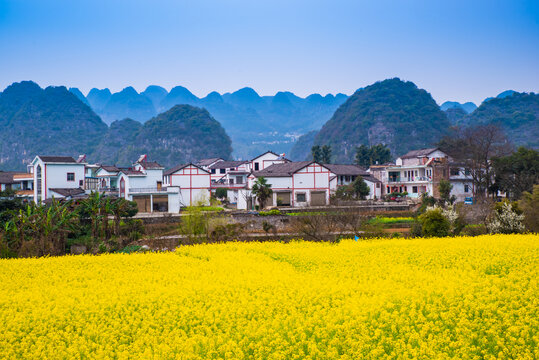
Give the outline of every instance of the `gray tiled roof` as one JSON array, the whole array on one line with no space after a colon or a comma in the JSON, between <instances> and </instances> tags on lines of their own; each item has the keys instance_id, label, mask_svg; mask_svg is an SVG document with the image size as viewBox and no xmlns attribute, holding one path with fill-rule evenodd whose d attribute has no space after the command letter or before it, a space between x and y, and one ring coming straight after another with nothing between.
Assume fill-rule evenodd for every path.
<instances>
[{"instance_id":1,"label":"gray tiled roof","mask_svg":"<svg viewBox=\"0 0 539 360\"><path fill-rule=\"evenodd\" d=\"M337 164L323 164L323 165L336 175L368 175L368 173L361 167L357 165Z\"/></svg>"},{"instance_id":2,"label":"gray tiled roof","mask_svg":"<svg viewBox=\"0 0 539 360\"><path fill-rule=\"evenodd\" d=\"M414 158L422 156L426 156L439 149L437 148L425 148L427 149L422 149L409 151L409 152L402 156L400 157L403 158Z\"/></svg>"},{"instance_id":3,"label":"gray tiled roof","mask_svg":"<svg viewBox=\"0 0 539 360\"><path fill-rule=\"evenodd\" d=\"M274 164L258 172L254 172L254 176L259 177L263 176L266 177L285 177L290 176L300 170L314 162L311 161L301 161L299 162L291 162L279 164Z\"/></svg>"},{"instance_id":4,"label":"gray tiled roof","mask_svg":"<svg viewBox=\"0 0 539 360\"><path fill-rule=\"evenodd\" d=\"M234 168L246 163L248 163L248 161L221 161L210 166L210 169L215 169L230 168Z\"/></svg>"},{"instance_id":5,"label":"gray tiled roof","mask_svg":"<svg viewBox=\"0 0 539 360\"><path fill-rule=\"evenodd\" d=\"M59 194L65 197L78 195L85 194L85 191L81 188L51 188L50 190Z\"/></svg>"},{"instance_id":6,"label":"gray tiled roof","mask_svg":"<svg viewBox=\"0 0 539 360\"><path fill-rule=\"evenodd\" d=\"M76 163L76 161L73 157L67 156L41 156L40 154L39 158L44 162L53 163Z\"/></svg>"},{"instance_id":7,"label":"gray tiled roof","mask_svg":"<svg viewBox=\"0 0 539 360\"><path fill-rule=\"evenodd\" d=\"M199 166L208 166L212 164L217 161L223 161L223 159L221 158L210 158L208 159L202 159L196 162L195 164Z\"/></svg>"}]
</instances>

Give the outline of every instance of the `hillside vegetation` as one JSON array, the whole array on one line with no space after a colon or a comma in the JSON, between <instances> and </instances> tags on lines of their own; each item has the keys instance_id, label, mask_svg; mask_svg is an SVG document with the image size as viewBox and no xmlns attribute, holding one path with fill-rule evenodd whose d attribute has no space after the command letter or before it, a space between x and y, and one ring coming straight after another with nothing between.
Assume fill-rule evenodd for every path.
<instances>
[{"instance_id":1,"label":"hillside vegetation","mask_svg":"<svg viewBox=\"0 0 539 360\"><path fill-rule=\"evenodd\" d=\"M82 102L74 89L68 90L64 87L50 87L43 89L33 82L13 83L0 94L0 170L24 170L27 164L37 155L59 155L76 156L80 154L88 154L88 161L124 165L130 165L142 153L148 153L150 157L166 166L173 166L180 162L209 157L218 157L229 158L231 154L231 144L228 136L222 127L206 110L186 105L176 107L160 115L143 125L133 120L126 119L114 122L108 127L90 107ZM107 92L93 92L96 98L106 96Z\"/></svg>"},{"instance_id":2,"label":"hillside vegetation","mask_svg":"<svg viewBox=\"0 0 539 360\"><path fill-rule=\"evenodd\" d=\"M421 89L411 82L405 82L395 78L376 83L354 93L344 104L340 106L330 120L323 126L314 139L314 145L331 145L335 162L352 162L355 155L355 147L363 144L367 145L386 144L391 150L393 154L402 154L410 150L426 147L436 143L449 129L450 123L445 114L438 106L429 93ZM305 151L296 147L292 152L292 158L299 158ZM302 141L303 146L311 144Z\"/></svg>"}]
</instances>

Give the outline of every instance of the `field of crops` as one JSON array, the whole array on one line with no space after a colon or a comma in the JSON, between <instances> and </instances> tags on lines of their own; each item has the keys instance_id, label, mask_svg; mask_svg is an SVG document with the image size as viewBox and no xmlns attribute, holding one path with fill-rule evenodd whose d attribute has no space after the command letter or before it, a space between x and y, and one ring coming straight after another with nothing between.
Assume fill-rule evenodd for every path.
<instances>
[{"instance_id":1,"label":"field of crops","mask_svg":"<svg viewBox=\"0 0 539 360\"><path fill-rule=\"evenodd\" d=\"M455 359L539 359L539 235L497 235L492 236L403 240L343 241L339 244L296 242L288 243L234 243L182 247L174 253L126 254L9 260L0 260L0 358L53 359L244 359L382 359L386 358Z\"/></svg>"}]
</instances>

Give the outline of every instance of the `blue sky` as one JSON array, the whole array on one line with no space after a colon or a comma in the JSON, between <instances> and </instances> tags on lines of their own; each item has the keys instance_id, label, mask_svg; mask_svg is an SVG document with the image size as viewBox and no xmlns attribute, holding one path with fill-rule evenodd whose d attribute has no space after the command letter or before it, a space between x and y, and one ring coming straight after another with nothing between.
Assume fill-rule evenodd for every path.
<instances>
[{"instance_id":1,"label":"blue sky","mask_svg":"<svg viewBox=\"0 0 539 360\"><path fill-rule=\"evenodd\" d=\"M411 81L430 92L438 103L448 100L479 102L506 89L539 92L539 1L435 1L394 1L384 0L362 1L244 0L150 1L78 0L62 1L0 0L0 90L15 81L33 80L42 86L61 85L79 87L85 94L93 87L108 87L114 92L132 84L139 92L152 83L169 88L182 84L200 97L214 90L224 93L249 85L263 96L287 90L303 96L313 93L350 93L375 81L396 76Z\"/></svg>"}]
</instances>

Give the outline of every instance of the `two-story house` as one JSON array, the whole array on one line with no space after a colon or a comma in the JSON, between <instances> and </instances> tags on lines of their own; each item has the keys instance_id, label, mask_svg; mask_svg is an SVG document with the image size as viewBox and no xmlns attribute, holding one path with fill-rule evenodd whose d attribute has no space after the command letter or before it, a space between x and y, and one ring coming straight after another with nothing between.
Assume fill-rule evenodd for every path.
<instances>
[{"instance_id":1,"label":"two-story house","mask_svg":"<svg viewBox=\"0 0 539 360\"><path fill-rule=\"evenodd\" d=\"M210 172L197 165L191 164L183 164L172 168L164 172L164 183L166 187L177 186L180 190L180 206L183 207L197 205L209 205L211 184Z\"/></svg>"},{"instance_id":2,"label":"two-story house","mask_svg":"<svg viewBox=\"0 0 539 360\"><path fill-rule=\"evenodd\" d=\"M76 161L73 157L67 156L47 156L37 155L32 162L34 190L34 202L39 203L51 198L70 198L85 195L85 164Z\"/></svg>"}]
</instances>

